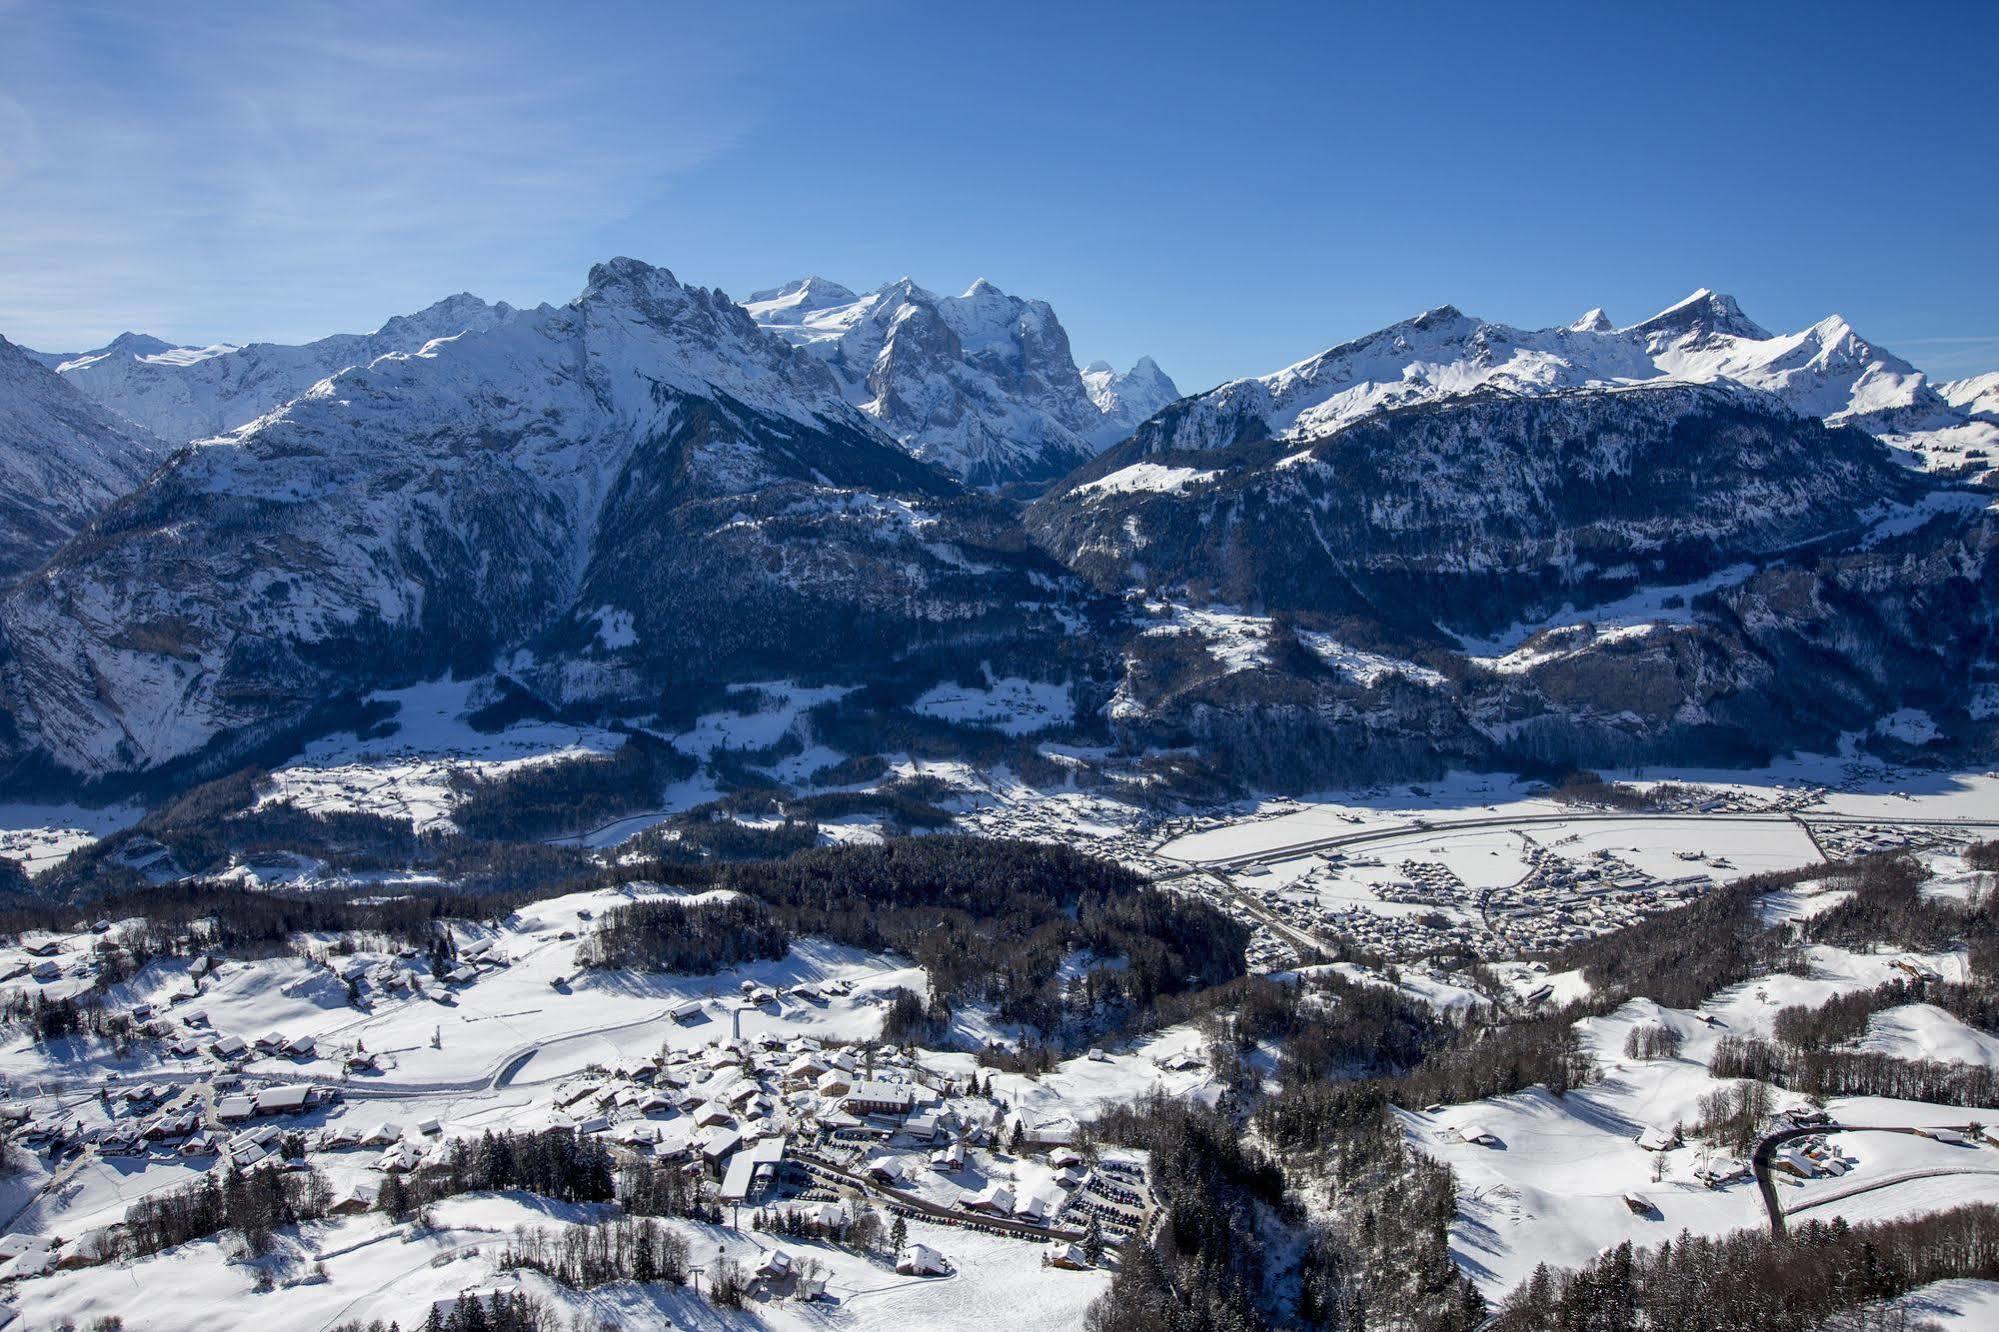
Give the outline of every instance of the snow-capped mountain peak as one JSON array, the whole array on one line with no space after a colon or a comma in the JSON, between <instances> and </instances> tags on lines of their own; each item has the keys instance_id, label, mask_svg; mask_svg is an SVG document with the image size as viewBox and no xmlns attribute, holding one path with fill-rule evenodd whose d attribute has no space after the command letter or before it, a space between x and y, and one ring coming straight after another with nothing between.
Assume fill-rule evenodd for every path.
<instances>
[{"instance_id":1,"label":"snow-capped mountain peak","mask_svg":"<svg viewBox=\"0 0 1999 1332\"><path fill-rule=\"evenodd\" d=\"M414 352L430 341L501 324L519 313L504 303L491 304L463 292L412 313L390 318L371 334L338 334L301 345L254 343L246 345L177 346L147 335L126 334L94 353L56 359L54 368L87 397L152 434L175 444L217 436L262 418L334 374L388 354Z\"/></svg>"},{"instance_id":2,"label":"snow-capped mountain peak","mask_svg":"<svg viewBox=\"0 0 1999 1332\"><path fill-rule=\"evenodd\" d=\"M1445 305L1345 343L1271 374L1225 384L1139 430L1151 451L1210 450L1255 438L1318 438L1382 410L1452 399L1487 388L1527 396L1586 389L1613 389L1670 381L1737 386L1773 395L1793 411L1833 423L1859 426L1908 451L1908 460L1935 467L1956 466L1999 444L1999 425L1977 419L1946 401L1914 366L1864 340L1837 314L1797 334L1773 335L1749 318L1732 298L1703 289L1638 324L1618 330L1598 309L1559 329L1526 330L1473 318Z\"/></svg>"},{"instance_id":3,"label":"snow-capped mountain peak","mask_svg":"<svg viewBox=\"0 0 1999 1332\"><path fill-rule=\"evenodd\" d=\"M1629 331L1660 339L1679 337L1729 337L1763 340L1771 338L1772 334L1748 318L1733 297L1701 288L1687 297L1632 327Z\"/></svg>"},{"instance_id":4,"label":"snow-capped mountain peak","mask_svg":"<svg viewBox=\"0 0 1999 1332\"><path fill-rule=\"evenodd\" d=\"M784 315L793 314L801 318L807 314L851 303L858 299L857 294L842 285L815 275L752 293L743 303L760 325L784 322Z\"/></svg>"},{"instance_id":5,"label":"snow-capped mountain peak","mask_svg":"<svg viewBox=\"0 0 1999 1332\"><path fill-rule=\"evenodd\" d=\"M1127 384L1122 377L1093 386L1076 368L1065 329L1048 303L1009 295L985 277L972 282L960 296L939 296L905 275L862 296L823 278L808 278L754 293L744 305L760 327L827 364L849 400L917 456L980 486L1047 479L1067 471L1129 433L1146 415L1178 394L1154 365Z\"/></svg>"},{"instance_id":6,"label":"snow-capped mountain peak","mask_svg":"<svg viewBox=\"0 0 1999 1332\"><path fill-rule=\"evenodd\" d=\"M1105 417L1126 433L1180 396L1178 388L1150 356L1141 356L1127 372L1117 372L1107 361L1094 361L1081 372L1083 381L1092 400Z\"/></svg>"}]
</instances>

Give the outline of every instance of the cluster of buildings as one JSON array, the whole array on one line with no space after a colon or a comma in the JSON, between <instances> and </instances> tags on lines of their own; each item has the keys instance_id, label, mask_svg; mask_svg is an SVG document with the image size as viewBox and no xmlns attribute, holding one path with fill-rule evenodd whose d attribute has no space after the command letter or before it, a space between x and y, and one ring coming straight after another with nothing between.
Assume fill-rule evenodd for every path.
<instances>
[{"instance_id":1,"label":"cluster of buildings","mask_svg":"<svg viewBox=\"0 0 1999 1332\"><path fill-rule=\"evenodd\" d=\"M1492 932L1510 952L1541 951L1617 930L1706 894L1715 885L1711 875L1694 872L1664 880L1627 862L1607 850L1597 850L1577 860L1563 856L1525 836L1528 874L1514 886L1488 890L1480 895L1479 908ZM1690 853L1690 864L1706 859L1698 853Z\"/></svg>"}]
</instances>

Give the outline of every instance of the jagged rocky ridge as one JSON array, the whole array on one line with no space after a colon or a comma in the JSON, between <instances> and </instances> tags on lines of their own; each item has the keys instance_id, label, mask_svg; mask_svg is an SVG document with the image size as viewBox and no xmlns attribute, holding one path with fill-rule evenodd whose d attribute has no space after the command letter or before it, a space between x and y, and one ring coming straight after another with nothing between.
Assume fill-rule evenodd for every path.
<instances>
[{"instance_id":1,"label":"jagged rocky ridge","mask_svg":"<svg viewBox=\"0 0 1999 1332\"><path fill-rule=\"evenodd\" d=\"M1451 399L1485 387L1524 395L1672 382L1732 384L1768 393L1795 412L1836 424L1857 425L1937 470L1965 468L1974 473L1989 469L1999 429L1952 402L1911 365L1866 341L1836 314L1797 334L1773 335L1750 320L1732 298L1704 290L1629 328L1618 328L1598 309L1561 328L1526 330L1475 318L1446 305L1265 376L1232 381L1195 397L1182 409L1149 423L1143 434L1147 451L1214 447L1261 438L1310 439L1383 409Z\"/></svg>"},{"instance_id":2,"label":"jagged rocky ridge","mask_svg":"<svg viewBox=\"0 0 1999 1332\"><path fill-rule=\"evenodd\" d=\"M863 296L814 276L751 295L745 306L762 327L822 359L838 378L847 397L913 453L977 487L1050 480L1083 463L1177 396L1179 391L1149 357L1122 375L1099 363L1081 373L1073 360L1067 333L1047 302L1017 298L980 279L960 297L936 296L904 277Z\"/></svg>"},{"instance_id":3,"label":"jagged rocky ridge","mask_svg":"<svg viewBox=\"0 0 1999 1332\"><path fill-rule=\"evenodd\" d=\"M493 327L517 313L504 303L490 304L462 292L415 313L394 317L372 334L338 334L301 345L263 343L201 347L176 346L149 335L125 333L103 348L81 353L34 353L84 395L145 431L176 444L218 435L252 422L301 395L319 381L384 355L415 352L432 340Z\"/></svg>"},{"instance_id":4,"label":"jagged rocky ridge","mask_svg":"<svg viewBox=\"0 0 1999 1332\"><path fill-rule=\"evenodd\" d=\"M485 672L503 659L555 699L641 694L684 681L863 663L901 643L993 616L1018 624L1047 562L1018 540L1012 552L961 548L952 538L959 485L906 454L847 402L824 365L761 333L739 305L632 260L597 266L584 293L567 306L522 313L486 329L347 369L264 420L185 451L0 606L0 679L11 724L1 739L18 774L47 764L86 776L162 768L200 757L216 762L311 720L329 699L445 672Z\"/></svg>"},{"instance_id":5,"label":"jagged rocky ridge","mask_svg":"<svg viewBox=\"0 0 1999 1332\"><path fill-rule=\"evenodd\" d=\"M1701 297L1625 331L1595 313L1568 329L1523 334L1440 310L1268 377L1172 403L1026 507L980 491L1010 475L991 454L931 467L883 414L915 345L847 337L885 305L812 279L738 305L640 263L600 264L579 299L354 364L244 427L184 451L0 602L0 754L12 785L210 772L324 726L366 692L452 672L503 673L550 706L641 721L693 687L787 677L858 682L985 669L1074 684L1080 730L1144 747L1198 745L1231 777L1283 786L1483 764L1743 759L1834 741L1899 709L1923 709L1948 747L1991 751L1999 575L1991 493L1907 464L1915 450L1869 432L1945 405L1957 430L1982 423L1869 347L1851 364L1814 352L1784 377L1766 335L1723 298ZM896 296L891 324L942 327L956 340L918 381L960 391L967 366L1007 393L995 366L1019 366L1021 302L975 289L991 360L933 304ZM1171 390L1161 376L1078 371L1059 356L1098 421ZM1050 372L1014 380L1019 410L1044 423ZM862 378L842 347L873 348Z\"/></svg>"}]
</instances>

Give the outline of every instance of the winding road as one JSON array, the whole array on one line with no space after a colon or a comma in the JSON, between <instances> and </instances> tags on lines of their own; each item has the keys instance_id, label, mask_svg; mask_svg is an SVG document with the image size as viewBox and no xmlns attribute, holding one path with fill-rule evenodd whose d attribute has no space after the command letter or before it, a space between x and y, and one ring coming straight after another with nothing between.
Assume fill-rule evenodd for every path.
<instances>
[{"instance_id":1,"label":"winding road","mask_svg":"<svg viewBox=\"0 0 1999 1332\"><path fill-rule=\"evenodd\" d=\"M1835 1123L1817 1127L1784 1129L1767 1135L1757 1142L1751 1154L1751 1170L1763 1199L1773 1236L1783 1237L1789 1215L1916 1179L1962 1175L1999 1175L1999 1166L1941 1166L1901 1172L1864 1180L1851 1186L1802 1201L1797 1207L1786 1210L1778 1196L1771 1165L1778 1146L1799 1138L1837 1133L1877 1132L1921 1136L1927 1129L1948 1128L1969 1135L1970 1125L1928 1125L1922 1126L1846 1125Z\"/></svg>"}]
</instances>

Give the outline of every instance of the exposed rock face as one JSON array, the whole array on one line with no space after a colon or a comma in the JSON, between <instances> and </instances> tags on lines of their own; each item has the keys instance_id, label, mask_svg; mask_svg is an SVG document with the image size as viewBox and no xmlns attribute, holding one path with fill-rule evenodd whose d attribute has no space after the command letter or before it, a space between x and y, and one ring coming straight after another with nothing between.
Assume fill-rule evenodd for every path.
<instances>
[{"instance_id":1,"label":"exposed rock face","mask_svg":"<svg viewBox=\"0 0 1999 1332\"><path fill-rule=\"evenodd\" d=\"M1608 600L1644 583L1687 583L1729 566L1854 530L1869 505L1912 498L1922 487L1865 433L1802 420L1760 395L1711 387L1677 386L1525 397L1492 391L1370 416L1307 441L1278 440L1165 453L1138 437L1069 478L1029 509L1029 527L1053 555L1108 590L1134 586L1195 601L1369 616L1414 632L1428 626L1483 633L1557 608ZM1168 431L1182 403L1145 428Z\"/></svg>"},{"instance_id":2,"label":"exposed rock face","mask_svg":"<svg viewBox=\"0 0 1999 1332\"><path fill-rule=\"evenodd\" d=\"M1433 773L1447 766L1745 760L1834 741L1899 709L1919 709L1963 753L1999 751L1999 517L1991 494L1912 465L1911 426L1946 411L1945 433L1984 430L1976 386L1939 394L1888 357L1829 324L1786 341L1706 293L1626 330L1594 311L1567 328L1524 334L1443 308L1269 376L1182 400L1155 367L1076 370L1053 312L982 286L947 300L900 283L863 297L816 278L737 303L623 258L597 266L575 302L528 311L463 307L440 318L484 324L355 361L251 421L154 464L155 445L80 397L73 381L0 343L0 388L24 404L0 429L39 421L15 468L74 464L97 487L75 512L17 519L28 565L69 539L0 599L0 761L12 786L210 772L313 729L369 691L442 675L501 672L548 704L640 719L686 688L788 677L865 684L888 710L912 704L934 680L1013 676L1077 704L1077 720L1137 746L1198 744L1234 779L1280 786ZM1032 477L1088 458L1027 507L979 489ZM1164 402L1128 439L1092 457L1129 416ZM135 367L174 351L121 339ZM24 471L24 491L54 494L61 478Z\"/></svg>"},{"instance_id":3,"label":"exposed rock face","mask_svg":"<svg viewBox=\"0 0 1999 1332\"><path fill-rule=\"evenodd\" d=\"M31 354L0 338L0 584L12 582L51 555L113 500L137 484L168 450L159 440L116 419L84 397Z\"/></svg>"},{"instance_id":4,"label":"exposed rock face","mask_svg":"<svg viewBox=\"0 0 1999 1332\"><path fill-rule=\"evenodd\" d=\"M524 313L487 329L344 371L268 418L183 453L0 607L12 758L39 756L85 776L144 770L235 749L305 720L327 697L455 670L481 670L540 639L577 645L579 623L629 615L588 652L538 670L559 697L758 663L763 670L881 649L884 638L984 614L1019 590L999 575L973 581L939 514L958 486L906 454L845 401L826 366L761 333L738 305L640 263L619 259L593 269L587 291L567 306Z\"/></svg>"},{"instance_id":5,"label":"exposed rock face","mask_svg":"<svg viewBox=\"0 0 1999 1332\"><path fill-rule=\"evenodd\" d=\"M976 486L1049 480L1083 463L1178 393L1149 357L1124 376L1093 367L1090 375L1077 371L1066 332L1048 303L1012 297L982 279L959 297L937 296L902 278L862 297L819 277L753 294L745 305L763 327L823 359L839 379L849 398L913 453Z\"/></svg>"}]
</instances>

